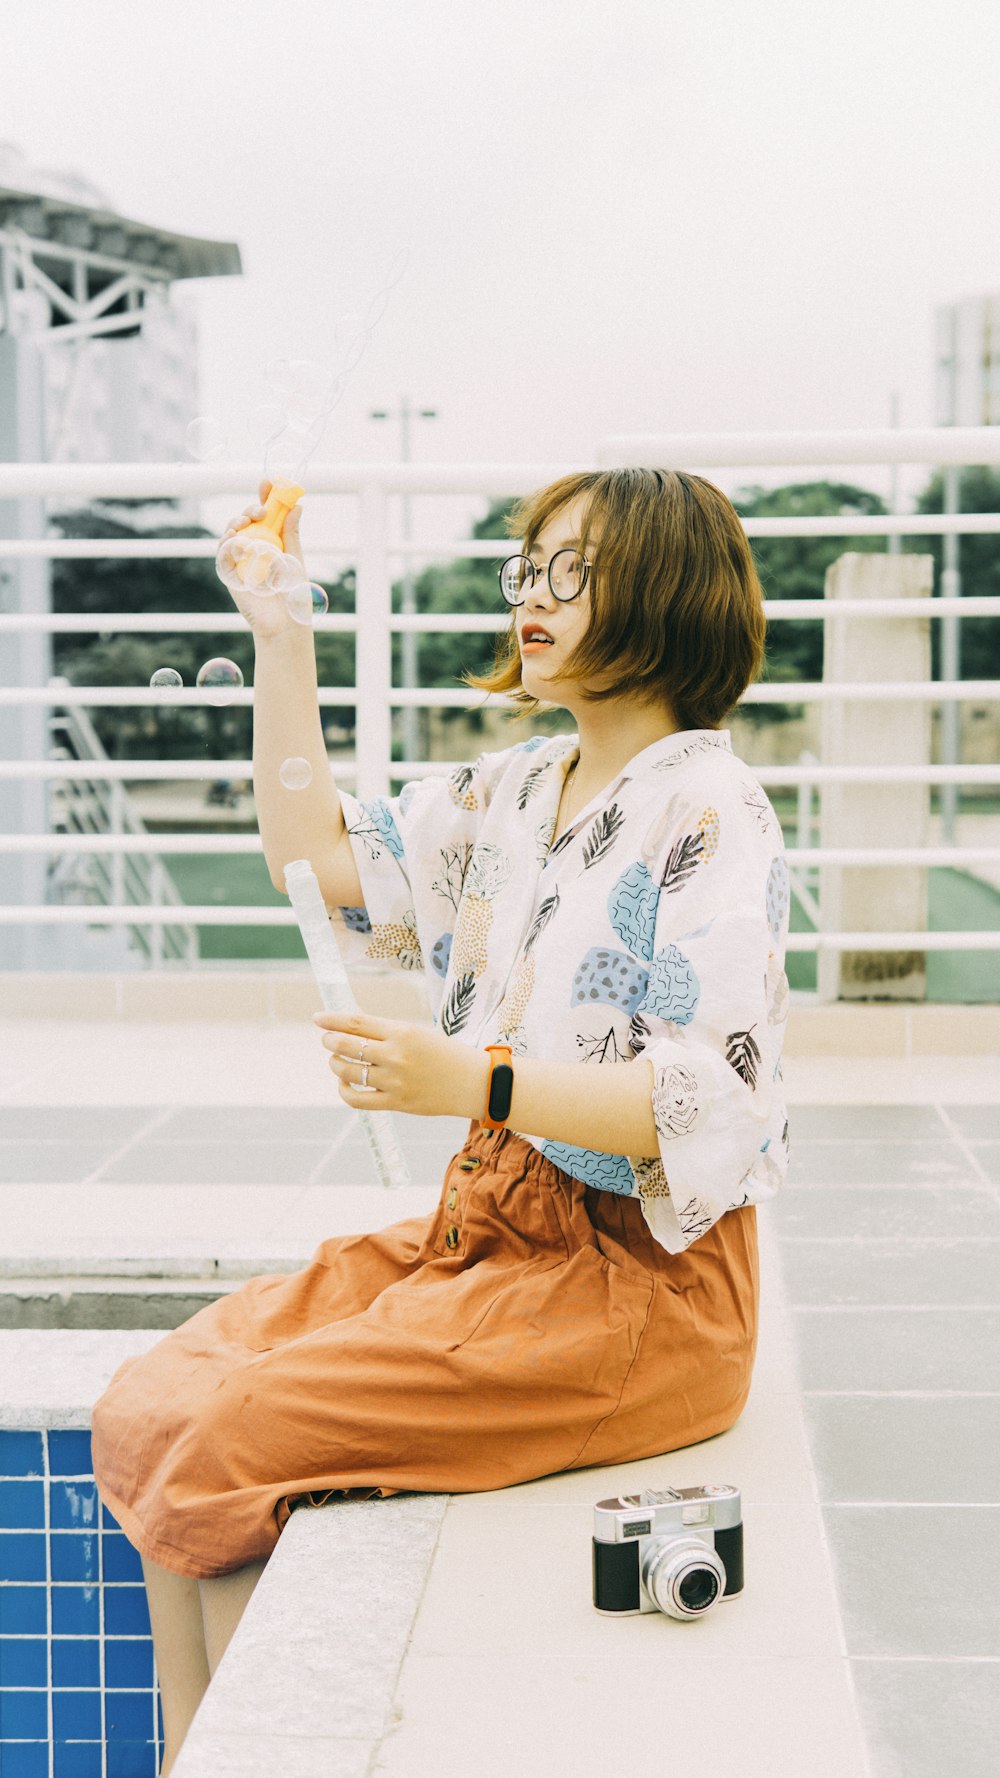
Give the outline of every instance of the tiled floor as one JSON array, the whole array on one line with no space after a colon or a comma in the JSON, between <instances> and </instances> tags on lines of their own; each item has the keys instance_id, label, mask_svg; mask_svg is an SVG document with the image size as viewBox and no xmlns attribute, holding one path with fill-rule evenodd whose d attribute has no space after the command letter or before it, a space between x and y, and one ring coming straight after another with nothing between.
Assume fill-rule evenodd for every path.
<instances>
[{"instance_id":1,"label":"tiled floor","mask_svg":"<svg viewBox=\"0 0 1000 1778\"><path fill-rule=\"evenodd\" d=\"M994 1771L1000 1718L1000 1081L975 1062L925 1059L918 1066L817 1064L788 1069L792 1166L786 1191L759 1214L780 1255L820 1504L838 1592L843 1640L871 1753L871 1778L985 1778ZM67 1270L74 1256L116 1258L121 1270L168 1248L176 1267L225 1250L238 1222L238 1246L251 1255L309 1254L318 1240L366 1214L375 1172L352 1113L328 1097L308 1052L274 1031L264 1032L243 1070L210 1058L210 1043L227 1058L225 1030L192 1046L176 1028L131 1066L124 1036L112 1036L103 1064L64 1027L60 1054L32 1040L0 1073L0 1190L6 1231L4 1270L42 1254ZM465 1121L394 1118L411 1179L382 1220L430 1209L447 1160L464 1139ZM776 1778L794 1770L775 1761Z\"/></svg>"},{"instance_id":2,"label":"tiled floor","mask_svg":"<svg viewBox=\"0 0 1000 1778\"><path fill-rule=\"evenodd\" d=\"M765 1211L777 1241L793 1327L809 1437L858 1703L871 1748L873 1778L924 1778L952 1772L981 1777L995 1769L1000 1713L1000 1196L997 1186L1000 1118L996 1104L854 1105L798 1105L790 1111L793 1157L787 1191Z\"/></svg>"}]
</instances>

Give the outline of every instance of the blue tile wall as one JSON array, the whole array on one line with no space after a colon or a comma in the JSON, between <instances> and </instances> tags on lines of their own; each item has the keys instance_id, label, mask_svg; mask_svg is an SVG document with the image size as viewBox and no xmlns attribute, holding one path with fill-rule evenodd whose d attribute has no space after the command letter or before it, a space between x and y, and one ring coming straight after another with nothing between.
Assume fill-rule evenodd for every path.
<instances>
[{"instance_id":1,"label":"blue tile wall","mask_svg":"<svg viewBox=\"0 0 1000 1778\"><path fill-rule=\"evenodd\" d=\"M0 1432L0 1770L4 1778L156 1778L162 1758L162 1718L140 1557L98 1498L92 1472L89 1433L67 1430Z\"/></svg>"}]
</instances>

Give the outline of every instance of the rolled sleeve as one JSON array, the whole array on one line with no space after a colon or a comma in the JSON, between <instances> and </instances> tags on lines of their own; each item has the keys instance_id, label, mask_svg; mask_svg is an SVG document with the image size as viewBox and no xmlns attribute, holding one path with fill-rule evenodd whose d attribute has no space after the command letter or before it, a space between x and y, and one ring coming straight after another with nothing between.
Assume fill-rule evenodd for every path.
<instances>
[{"instance_id":1,"label":"rolled sleeve","mask_svg":"<svg viewBox=\"0 0 1000 1778\"><path fill-rule=\"evenodd\" d=\"M397 797L362 800L342 790L341 805L363 896L362 907L333 909L331 919L348 968L371 969L387 962L406 970L424 970L432 1012L437 1020L463 886L496 776L508 754L485 754L469 765L459 765L447 776L431 776L405 783Z\"/></svg>"},{"instance_id":2,"label":"rolled sleeve","mask_svg":"<svg viewBox=\"0 0 1000 1778\"><path fill-rule=\"evenodd\" d=\"M784 1026L783 961L788 908L787 881L777 820L762 829L738 798L717 797L717 806L692 810L658 864L659 891L653 952L645 994L632 1015L632 1050L653 1065L652 1106L658 1138L658 1157L629 1157L644 1216L654 1236L670 1252L684 1251L728 1211L773 1196L785 1172L784 1102L777 1082Z\"/></svg>"}]
</instances>

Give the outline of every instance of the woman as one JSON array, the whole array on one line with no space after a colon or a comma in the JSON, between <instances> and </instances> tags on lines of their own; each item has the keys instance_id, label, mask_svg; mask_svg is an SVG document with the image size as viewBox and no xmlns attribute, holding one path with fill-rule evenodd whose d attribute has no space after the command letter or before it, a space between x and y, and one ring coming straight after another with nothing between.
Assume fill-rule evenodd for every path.
<instances>
[{"instance_id":1,"label":"woman","mask_svg":"<svg viewBox=\"0 0 1000 1778\"><path fill-rule=\"evenodd\" d=\"M680 472L635 469L569 475L520 503L507 523L523 544L499 571L512 616L491 674L464 676L476 688L514 693L516 721L545 704L570 710L577 733L529 740L365 803L334 785L321 732L312 631L291 621L280 596L239 595L255 635L254 788L263 844L276 888L290 859L309 857L346 954L425 970L433 1027L366 1015L316 1015L342 1100L351 1107L470 1118L469 1137L447 1167L437 1210L367 1235L329 1238L301 1272L251 1279L120 1368L93 1414L97 1489L143 1557L170 1754L292 1509L303 1500L502 1488L543 1474L652 1456L713 1436L734 1424L747 1399L756 1345L758 1293L755 1205L773 1195L785 1173L787 1133L779 1070L788 994L783 965L789 903L781 830L767 797L719 725L762 666L765 629L760 585L736 510L711 482ZM294 755L313 767L307 790L288 793L279 768ZM301 559L297 508L285 525L286 548ZM226 536L261 513L249 506Z\"/></svg>"}]
</instances>

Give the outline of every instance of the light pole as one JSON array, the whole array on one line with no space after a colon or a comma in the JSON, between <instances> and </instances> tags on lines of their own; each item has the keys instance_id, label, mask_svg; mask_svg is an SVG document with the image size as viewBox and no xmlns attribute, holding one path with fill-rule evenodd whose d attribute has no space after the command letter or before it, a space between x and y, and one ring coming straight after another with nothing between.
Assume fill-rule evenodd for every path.
<instances>
[{"instance_id":1,"label":"light pole","mask_svg":"<svg viewBox=\"0 0 1000 1778\"><path fill-rule=\"evenodd\" d=\"M414 417L437 418L437 409L411 409L408 396L403 395L397 415L388 410L370 410L369 418L380 420L398 418L401 423L401 461L411 461L411 422ZM402 685L404 689L415 689L419 681L418 656L418 634L414 631L403 631L402 636ZM408 762L417 758L420 752L420 711L416 706L406 705L403 711L403 757ZM402 590L402 615L412 615L415 611L414 583L411 557L405 555ZM411 542L411 498L407 492L402 497L402 541Z\"/></svg>"}]
</instances>

